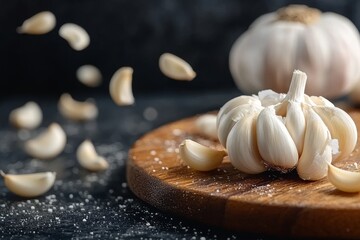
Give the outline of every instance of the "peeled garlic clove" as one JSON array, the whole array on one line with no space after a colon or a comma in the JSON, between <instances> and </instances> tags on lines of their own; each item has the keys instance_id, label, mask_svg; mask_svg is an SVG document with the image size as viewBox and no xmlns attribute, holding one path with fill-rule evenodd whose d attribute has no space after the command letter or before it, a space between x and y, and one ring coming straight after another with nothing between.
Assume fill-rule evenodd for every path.
<instances>
[{"instance_id":1,"label":"peeled garlic clove","mask_svg":"<svg viewBox=\"0 0 360 240\"><path fill-rule=\"evenodd\" d=\"M209 148L191 140L184 140L179 147L179 153L181 158L187 165L196 170L201 171L208 171L216 169L222 162L224 157L226 156L226 152L222 150L217 150Z\"/></svg>"},{"instance_id":2,"label":"peeled garlic clove","mask_svg":"<svg viewBox=\"0 0 360 240\"><path fill-rule=\"evenodd\" d=\"M59 30L59 35L68 42L71 47L75 50L80 51L86 48L90 43L90 38L87 32L83 28L76 24L71 23L67 23L63 25L62 25Z\"/></svg>"},{"instance_id":3,"label":"peeled garlic clove","mask_svg":"<svg viewBox=\"0 0 360 240\"><path fill-rule=\"evenodd\" d=\"M209 138L214 139L218 139L217 135L217 131L216 124L217 116L212 114L204 114L196 119L195 124L196 129L203 135Z\"/></svg>"},{"instance_id":4,"label":"peeled garlic clove","mask_svg":"<svg viewBox=\"0 0 360 240\"><path fill-rule=\"evenodd\" d=\"M133 69L130 67L122 67L114 73L113 77L111 79L109 87L110 95L115 103L120 106L131 105L135 102L132 90L132 81Z\"/></svg>"},{"instance_id":5,"label":"peeled garlic clove","mask_svg":"<svg viewBox=\"0 0 360 240\"><path fill-rule=\"evenodd\" d=\"M236 123L237 122L244 117L247 116L259 113L263 108L256 103L252 103L248 104L245 104L234 108L219 118L219 124L217 130L220 143L225 147L227 143L228 135L232 128Z\"/></svg>"},{"instance_id":6,"label":"peeled garlic clove","mask_svg":"<svg viewBox=\"0 0 360 240\"><path fill-rule=\"evenodd\" d=\"M35 158L42 159L50 159L55 157L58 155L64 150L66 142L66 135L64 131L58 123L53 123L47 128L48 129L35 138L27 141L24 146L26 153Z\"/></svg>"},{"instance_id":7,"label":"peeled garlic clove","mask_svg":"<svg viewBox=\"0 0 360 240\"><path fill-rule=\"evenodd\" d=\"M11 174L7 174L0 172L3 177L5 186L13 193L19 196L24 197L36 197L42 195L48 191L54 184L56 176L56 172L47 172L28 174L17 174L19 175Z\"/></svg>"},{"instance_id":8,"label":"peeled garlic clove","mask_svg":"<svg viewBox=\"0 0 360 240\"><path fill-rule=\"evenodd\" d=\"M193 80L196 76L196 74L188 63L182 59L170 53L165 53L160 56L159 61L159 67L163 74L170 78L177 80L185 80L189 81Z\"/></svg>"},{"instance_id":9,"label":"peeled garlic clove","mask_svg":"<svg viewBox=\"0 0 360 240\"><path fill-rule=\"evenodd\" d=\"M356 145L357 141L357 129L355 124L353 120L346 112L339 108L335 107L324 107L314 106L313 109L322 119L329 130L332 138L334 139L338 139L339 144L339 148L340 154L334 156L333 162L338 160L349 155L354 149Z\"/></svg>"},{"instance_id":10,"label":"peeled garlic clove","mask_svg":"<svg viewBox=\"0 0 360 240\"><path fill-rule=\"evenodd\" d=\"M99 69L96 67L92 65L83 65L77 69L76 74L78 80L85 85L89 87L96 87L100 85L102 81L102 75Z\"/></svg>"},{"instance_id":11,"label":"peeled garlic clove","mask_svg":"<svg viewBox=\"0 0 360 240\"><path fill-rule=\"evenodd\" d=\"M328 176L327 176L330 183L332 184L338 189L345 192L360 192L360 172L352 172L341 169L329 164L328 169Z\"/></svg>"},{"instance_id":12,"label":"peeled garlic clove","mask_svg":"<svg viewBox=\"0 0 360 240\"><path fill-rule=\"evenodd\" d=\"M299 160L297 168L298 175L305 180L317 180L321 179L325 177L327 173L328 163L331 163L332 159L332 145L330 133L326 126L318 115L311 109L307 112L306 119L306 129L305 134L303 151Z\"/></svg>"},{"instance_id":13,"label":"peeled garlic clove","mask_svg":"<svg viewBox=\"0 0 360 240\"><path fill-rule=\"evenodd\" d=\"M55 27L56 23L56 19L53 13L48 11L44 11L39 13L38 13L26 20L25 20L21 26L17 28L17 32L19 33L32 34L37 35L44 34L49 32Z\"/></svg>"},{"instance_id":14,"label":"peeled garlic clove","mask_svg":"<svg viewBox=\"0 0 360 240\"><path fill-rule=\"evenodd\" d=\"M257 142L260 154L263 159L267 163L272 167L277 168L283 170L291 169L295 167L298 161L298 154L296 146L284 124L284 123L280 117L275 115L275 108L267 107L261 111L258 117L257 122L256 130L257 138Z\"/></svg>"},{"instance_id":15,"label":"peeled garlic clove","mask_svg":"<svg viewBox=\"0 0 360 240\"><path fill-rule=\"evenodd\" d=\"M9 120L12 125L17 128L33 129L37 127L41 124L43 115L41 109L37 103L31 101L20 107L11 111L11 112L9 116Z\"/></svg>"},{"instance_id":16,"label":"peeled garlic clove","mask_svg":"<svg viewBox=\"0 0 360 240\"><path fill-rule=\"evenodd\" d=\"M93 102L89 101L82 102L74 100L69 93L65 93L61 95L61 96L58 103L58 107L59 111L65 118L76 121L86 121L95 119L98 115L98 110L96 106Z\"/></svg>"},{"instance_id":17,"label":"peeled garlic clove","mask_svg":"<svg viewBox=\"0 0 360 240\"><path fill-rule=\"evenodd\" d=\"M257 115L251 115L243 118L236 123L230 132L228 136L227 144L226 149L227 149L229 158L233 166L242 172L250 174L255 174L260 173L266 171L266 168L262 158L261 157L258 149L256 137L256 119Z\"/></svg>"},{"instance_id":18,"label":"peeled garlic clove","mask_svg":"<svg viewBox=\"0 0 360 240\"><path fill-rule=\"evenodd\" d=\"M305 132L305 127L306 125L305 118L302 107L301 108L301 103L297 102L289 101L287 109L287 112L285 121L285 125L293 140L297 148L299 154L302 153L303 149L304 138Z\"/></svg>"},{"instance_id":19,"label":"peeled garlic clove","mask_svg":"<svg viewBox=\"0 0 360 240\"><path fill-rule=\"evenodd\" d=\"M98 155L92 142L88 140L86 140L80 144L78 148L76 153L78 161L82 167L91 171L101 171L107 169L109 166L108 162L102 157Z\"/></svg>"}]
</instances>

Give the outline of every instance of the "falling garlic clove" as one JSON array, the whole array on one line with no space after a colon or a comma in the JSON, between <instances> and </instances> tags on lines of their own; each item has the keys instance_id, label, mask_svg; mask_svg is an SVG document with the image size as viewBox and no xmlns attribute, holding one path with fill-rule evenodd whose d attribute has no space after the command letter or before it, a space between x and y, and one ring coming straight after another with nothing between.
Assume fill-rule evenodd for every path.
<instances>
[{"instance_id":1,"label":"falling garlic clove","mask_svg":"<svg viewBox=\"0 0 360 240\"><path fill-rule=\"evenodd\" d=\"M327 173L328 164L332 162L332 153L333 151L331 137L330 133L326 126L318 115L310 108L306 115L306 126L303 151L300 157L298 165L297 170L299 177L305 180L317 180L321 179L325 177Z\"/></svg>"},{"instance_id":2,"label":"falling garlic clove","mask_svg":"<svg viewBox=\"0 0 360 240\"><path fill-rule=\"evenodd\" d=\"M218 139L217 133L217 129L216 124L217 116L212 114L206 114L199 116L195 121L195 126L199 133L211 139Z\"/></svg>"},{"instance_id":3,"label":"falling garlic clove","mask_svg":"<svg viewBox=\"0 0 360 240\"><path fill-rule=\"evenodd\" d=\"M132 86L132 81L133 69L130 67L121 67L120 69L115 72L110 81L109 88L110 95L113 100L117 105L122 106L130 105L134 104L135 100L133 95Z\"/></svg>"},{"instance_id":4,"label":"falling garlic clove","mask_svg":"<svg viewBox=\"0 0 360 240\"><path fill-rule=\"evenodd\" d=\"M13 193L19 196L29 198L36 197L42 195L51 189L55 182L56 176L56 172L46 172L27 174L6 174L1 171L0 173L4 179L4 183L8 190Z\"/></svg>"},{"instance_id":5,"label":"falling garlic clove","mask_svg":"<svg viewBox=\"0 0 360 240\"><path fill-rule=\"evenodd\" d=\"M88 100L83 102L77 101L72 98L70 94L66 93L65 93L63 94L62 94L59 100L58 105L59 112L66 118L75 121L86 121L95 119L98 115L98 110L95 104L92 102Z\"/></svg>"},{"instance_id":6,"label":"falling garlic clove","mask_svg":"<svg viewBox=\"0 0 360 240\"><path fill-rule=\"evenodd\" d=\"M226 156L226 152L223 150L218 150L207 147L200 144L194 141L187 139L182 142L179 147L179 153L181 158L187 165L196 170L201 171L210 171L216 169L222 162L224 157Z\"/></svg>"},{"instance_id":7,"label":"falling garlic clove","mask_svg":"<svg viewBox=\"0 0 360 240\"><path fill-rule=\"evenodd\" d=\"M90 140L85 140L85 141L81 143L77 149L76 155L77 155L78 162L79 162L81 166L88 170L93 171L99 171L106 170L109 166L108 162L102 157L98 155L96 151L94 146Z\"/></svg>"},{"instance_id":8,"label":"falling garlic clove","mask_svg":"<svg viewBox=\"0 0 360 240\"><path fill-rule=\"evenodd\" d=\"M160 56L159 61L159 67L162 73L166 76L173 79L178 80L182 80L189 81L193 80L196 76L196 74L192 68L187 62L171 53L164 53Z\"/></svg>"},{"instance_id":9,"label":"falling garlic clove","mask_svg":"<svg viewBox=\"0 0 360 240\"><path fill-rule=\"evenodd\" d=\"M76 72L77 79L83 84L89 87L96 87L100 85L102 81L102 75L99 69L96 67L92 65L82 65L84 66L79 67Z\"/></svg>"},{"instance_id":10,"label":"falling garlic clove","mask_svg":"<svg viewBox=\"0 0 360 240\"><path fill-rule=\"evenodd\" d=\"M43 116L42 111L38 104L34 102L30 101L31 102L28 102L24 105L23 106L16 109L12 110L9 116L9 121L14 127L19 128L30 129L34 129L40 125L42 121Z\"/></svg>"},{"instance_id":11,"label":"falling garlic clove","mask_svg":"<svg viewBox=\"0 0 360 240\"><path fill-rule=\"evenodd\" d=\"M61 153L64 149L66 144L66 135L64 131L59 124L55 123L51 123L48 128L35 138L30 140L26 141L24 146L26 153L35 158L42 159L50 159L55 157Z\"/></svg>"},{"instance_id":12,"label":"falling garlic clove","mask_svg":"<svg viewBox=\"0 0 360 240\"><path fill-rule=\"evenodd\" d=\"M80 51L86 48L90 43L90 38L88 34L85 29L84 29L78 25L73 23L67 23L63 25L62 25L59 30L59 34L62 38L66 40L73 49L77 51Z\"/></svg>"},{"instance_id":13,"label":"falling garlic clove","mask_svg":"<svg viewBox=\"0 0 360 240\"><path fill-rule=\"evenodd\" d=\"M31 34L38 35L45 34L51 31L55 27L56 23L56 19L53 13L49 11L44 11L38 13L31 17L25 20L21 26L17 28L17 32L21 34Z\"/></svg>"},{"instance_id":14,"label":"falling garlic clove","mask_svg":"<svg viewBox=\"0 0 360 240\"><path fill-rule=\"evenodd\" d=\"M328 166L328 172L327 176L330 183L332 184L338 189L342 191L351 193L356 192L360 192L360 172L353 172L344 170L336 167L330 164Z\"/></svg>"}]
</instances>

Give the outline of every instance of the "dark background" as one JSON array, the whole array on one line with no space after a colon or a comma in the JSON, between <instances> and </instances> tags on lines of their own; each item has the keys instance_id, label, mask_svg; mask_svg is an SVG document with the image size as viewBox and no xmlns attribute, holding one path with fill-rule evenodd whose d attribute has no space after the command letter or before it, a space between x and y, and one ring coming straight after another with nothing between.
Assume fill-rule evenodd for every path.
<instances>
[{"instance_id":1,"label":"dark background","mask_svg":"<svg viewBox=\"0 0 360 240\"><path fill-rule=\"evenodd\" d=\"M228 54L233 43L259 15L275 10L290 3L302 3L319 8L324 11L332 11L347 16L360 28L360 1L328 0L307 1L263 0L259 1L249 0L151 0L49 0L45 1L27 0L0 0L0 93L2 97L16 94L59 95L64 92L91 94L108 94L108 83L113 73L121 66L132 66L134 70L134 79L133 84L135 95L145 92L150 93L157 91L181 91L235 88L228 67ZM163 76L158 67L158 58L164 52L171 52L187 60L198 74L194 82L181 82L173 81ZM16 29L26 19L43 10L53 11L57 19L57 24L54 30L44 35L22 35L16 33ZM62 24L72 22L78 24L87 30L91 38L90 46L83 51L77 52L70 48L65 40L58 36L58 30ZM84 64L93 64L99 67L104 77L104 82L101 87L94 89L87 88L77 81L75 75L76 68Z\"/></svg>"}]
</instances>

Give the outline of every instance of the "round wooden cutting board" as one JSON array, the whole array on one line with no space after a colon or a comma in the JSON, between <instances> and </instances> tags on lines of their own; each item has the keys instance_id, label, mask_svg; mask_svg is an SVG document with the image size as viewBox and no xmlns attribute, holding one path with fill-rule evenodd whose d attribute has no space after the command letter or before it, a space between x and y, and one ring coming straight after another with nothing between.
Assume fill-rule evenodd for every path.
<instances>
[{"instance_id":1,"label":"round wooden cutting board","mask_svg":"<svg viewBox=\"0 0 360 240\"><path fill-rule=\"evenodd\" d=\"M193 126L197 116L168 124L147 134L136 142L129 153L129 160L127 166L127 176L129 187L138 197L161 210L185 217L206 224L246 233L254 233L275 236L320 237L337 237L360 238L360 193L345 193L335 189L326 179L314 182L301 180L295 172L285 174L274 172L268 172L258 175L248 175L242 174L226 161L216 170L209 172L198 172L184 165L178 155L178 146L184 139L191 138L205 145L218 145L218 142L207 139L199 134ZM356 171L358 167L357 162L360 154L358 142L356 149L350 157L344 160L337 166ZM348 111L360 130L360 112L353 110Z\"/></svg>"}]
</instances>

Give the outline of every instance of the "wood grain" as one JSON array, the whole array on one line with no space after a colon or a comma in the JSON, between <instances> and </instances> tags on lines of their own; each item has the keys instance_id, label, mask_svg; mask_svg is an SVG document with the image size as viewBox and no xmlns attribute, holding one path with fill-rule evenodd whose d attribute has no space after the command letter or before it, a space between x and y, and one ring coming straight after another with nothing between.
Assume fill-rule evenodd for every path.
<instances>
[{"instance_id":1,"label":"wood grain","mask_svg":"<svg viewBox=\"0 0 360 240\"><path fill-rule=\"evenodd\" d=\"M276 172L268 172L257 175L245 175L234 169L230 163L226 161L216 170L209 172L199 172L191 169L183 164L177 153L179 144L186 138L190 138L207 145L219 145L219 143L205 138L195 131L194 123L196 116L166 125L147 134L135 143L129 153L129 160L127 166L127 178L130 189L140 198L159 209L203 223L210 225L241 232L262 234L276 236L351 238L360 238L360 194L344 193L335 189L326 179L312 182L300 180L295 172L284 174ZM359 142L353 154L339 163L340 167L357 171L355 162L359 159ZM348 111L360 130L360 113L354 110Z\"/></svg>"}]
</instances>

